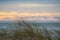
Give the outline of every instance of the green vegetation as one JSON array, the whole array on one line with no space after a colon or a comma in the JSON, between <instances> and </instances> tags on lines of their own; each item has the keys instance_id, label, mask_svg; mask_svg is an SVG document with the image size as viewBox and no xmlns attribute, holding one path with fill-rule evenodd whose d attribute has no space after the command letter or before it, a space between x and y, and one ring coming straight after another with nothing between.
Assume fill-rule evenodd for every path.
<instances>
[{"instance_id":1,"label":"green vegetation","mask_svg":"<svg viewBox=\"0 0 60 40\"><path fill-rule=\"evenodd\" d=\"M0 40L60 40L60 37L54 37L54 39L51 35L51 32L49 31L44 27L43 26L43 25L36 24L31 22L23 21L19 21L21 22L17 22L16 25L16 30L12 30L11 32L6 31L8 30L3 29L1 33L0 31ZM41 25L43 27L43 31L41 27ZM10 26L14 26L12 25L14 24L10 25ZM37 28L39 27L40 29ZM36 28L38 29L34 29L35 28Z\"/></svg>"}]
</instances>

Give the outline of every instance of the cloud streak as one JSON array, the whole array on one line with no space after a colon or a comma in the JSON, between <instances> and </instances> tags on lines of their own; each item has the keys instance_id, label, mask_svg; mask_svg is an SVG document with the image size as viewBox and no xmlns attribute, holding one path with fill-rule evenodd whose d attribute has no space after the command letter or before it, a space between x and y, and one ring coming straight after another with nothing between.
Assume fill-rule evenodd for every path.
<instances>
[{"instance_id":1,"label":"cloud streak","mask_svg":"<svg viewBox=\"0 0 60 40\"><path fill-rule=\"evenodd\" d=\"M19 2L17 3L9 3L5 4L7 3L3 4L5 3L1 4L0 5L0 10L3 11L18 11L19 13L19 11L23 12L27 11L25 12L36 12L48 10L46 11L52 11L56 12L58 10L59 12L60 6L59 4L46 4L42 3L44 4L40 3L24 3L26 2L22 3L24 2L20 3Z\"/></svg>"},{"instance_id":2,"label":"cloud streak","mask_svg":"<svg viewBox=\"0 0 60 40\"><path fill-rule=\"evenodd\" d=\"M19 3L15 4L1 4L0 8L32 8L37 7L35 8L42 7L58 7L59 6L60 7L59 5L49 4L44 4L32 3Z\"/></svg>"},{"instance_id":3,"label":"cloud streak","mask_svg":"<svg viewBox=\"0 0 60 40\"><path fill-rule=\"evenodd\" d=\"M44 17L51 17L48 19L52 19L50 18L55 19L52 17L60 17L60 16L59 12L54 13L56 14L48 12L35 13L36 14L32 13L23 12L25 13L23 13L19 12L21 13L16 12L12 11L14 12L0 12L0 20L4 19L2 20L6 19L13 20L17 20L17 18L21 19L22 17L24 19L26 17L30 17L28 18L33 19L35 17L35 18L40 17L38 18L39 20L41 16L43 20ZM32 17L33 17L33 18L32 18Z\"/></svg>"}]
</instances>

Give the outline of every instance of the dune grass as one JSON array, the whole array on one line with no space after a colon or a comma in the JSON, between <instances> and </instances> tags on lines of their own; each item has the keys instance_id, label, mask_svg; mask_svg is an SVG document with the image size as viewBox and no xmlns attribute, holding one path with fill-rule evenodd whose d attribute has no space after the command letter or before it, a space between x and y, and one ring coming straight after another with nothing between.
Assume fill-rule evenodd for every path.
<instances>
[{"instance_id":1,"label":"dune grass","mask_svg":"<svg viewBox=\"0 0 60 40\"><path fill-rule=\"evenodd\" d=\"M58 37L54 37L54 39L51 35L51 33L52 32L48 31L44 26L42 31L41 26L43 25L36 24L31 22L25 21L19 21L21 22L17 22L16 25L16 30L12 31L13 32L9 32L6 30L4 28L2 32L0 32L0 40L60 40L60 37L56 38ZM38 29L34 29L34 27L36 28ZM40 29L37 28L40 27Z\"/></svg>"}]
</instances>

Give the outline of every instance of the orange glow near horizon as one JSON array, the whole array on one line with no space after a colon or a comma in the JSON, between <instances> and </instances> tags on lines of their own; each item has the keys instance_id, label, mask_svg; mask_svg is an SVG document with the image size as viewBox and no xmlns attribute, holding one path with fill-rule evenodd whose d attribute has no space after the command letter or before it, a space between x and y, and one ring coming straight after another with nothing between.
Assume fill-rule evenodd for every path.
<instances>
[{"instance_id":1,"label":"orange glow near horizon","mask_svg":"<svg viewBox=\"0 0 60 40\"><path fill-rule=\"evenodd\" d=\"M57 13L52 13L46 12L38 13L34 13L24 12L26 13L19 12L21 13L15 12L1 12L0 10L0 20L3 19L11 19L15 20L17 17L16 16L18 16L18 17L21 16L29 16L27 17L34 16L43 16L41 17L48 16L60 16L60 15L57 11Z\"/></svg>"}]
</instances>

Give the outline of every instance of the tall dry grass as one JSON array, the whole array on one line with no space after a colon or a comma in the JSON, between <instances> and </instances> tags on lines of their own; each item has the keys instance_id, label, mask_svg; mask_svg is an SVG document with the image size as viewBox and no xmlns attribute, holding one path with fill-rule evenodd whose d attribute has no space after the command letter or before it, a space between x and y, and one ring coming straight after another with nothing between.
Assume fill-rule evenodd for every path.
<instances>
[{"instance_id":1,"label":"tall dry grass","mask_svg":"<svg viewBox=\"0 0 60 40\"><path fill-rule=\"evenodd\" d=\"M43 25L36 24L31 22L25 21L20 21L16 23L16 30L12 30L12 32L8 32L7 30L3 29L1 33L0 31L0 40L60 40L60 37L56 38L58 37L54 37L54 39L51 35L51 32L49 31L44 27L43 26L43 31L41 27ZM40 27L40 29L37 28ZM36 28L38 29L35 29Z\"/></svg>"}]
</instances>

